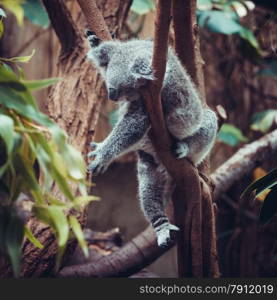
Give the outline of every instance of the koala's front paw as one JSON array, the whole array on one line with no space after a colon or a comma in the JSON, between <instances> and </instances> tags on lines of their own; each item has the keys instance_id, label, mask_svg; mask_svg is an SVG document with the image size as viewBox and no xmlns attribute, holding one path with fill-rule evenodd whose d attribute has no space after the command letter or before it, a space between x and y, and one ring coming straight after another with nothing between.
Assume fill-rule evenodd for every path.
<instances>
[{"instance_id":1,"label":"koala's front paw","mask_svg":"<svg viewBox=\"0 0 277 300\"><path fill-rule=\"evenodd\" d=\"M176 234L179 230L179 228L169 223L164 223L156 230L157 238L157 242L159 247L167 247L174 243L176 238Z\"/></svg>"},{"instance_id":2,"label":"koala's front paw","mask_svg":"<svg viewBox=\"0 0 277 300\"><path fill-rule=\"evenodd\" d=\"M189 150L188 146L186 142L178 141L176 144L176 145L173 151L174 151L174 154L177 159L180 159L187 156L189 151Z\"/></svg>"},{"instance_id":3,"label":"koala's front paw","mask_svg":"<svg viewBox=\"0 0 277 300\"><path fill-rule=\"evenodd\" d=\"M102 154L101 143L98 143L92 142L90 146L94 148L93 151L89 152L88 155L89 158L93 158L94 160L89 164L88 169L92 174L96 176L105 172L108 167L109 163L104 159Z\"/></svg>"}]
</instances>

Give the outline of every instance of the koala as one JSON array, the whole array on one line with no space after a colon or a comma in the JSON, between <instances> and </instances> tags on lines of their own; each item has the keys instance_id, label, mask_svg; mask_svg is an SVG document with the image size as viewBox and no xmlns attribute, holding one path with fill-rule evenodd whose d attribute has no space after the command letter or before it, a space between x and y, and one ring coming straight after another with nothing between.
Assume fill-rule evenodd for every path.
<instances>
[{"instance_id":1,"label":"koala","mask_svg":"<svg viewBox=\"0 0 277 300\"><path fill-rule=\"evenodd\" d=\"M158 157L149 137L150 122L144 101L139 90L155 77L151 65L153 50L153 42L149 40L111 41L102 41L90 30L87 34L90 49L87 55L100 72L105 82L109 99L118 103L119 109L119 118L112 131L105 140L99 143L91 142L92 151L88 155L92 160L89 165L89 170L95 175L105 172L112 161L116 158L131 151L136 151L138 155L137 169L139 197L141 208L148 221L152 224L157 236L157 242L160 247L166 247L174 242L178 228L169 222L165 212L165 206L172 193L174 186L173 181ZM162 106L167 127L174 141L173 155L179 159L185 157L197 166L208 155L215 141L217 130L217 117L213 111L203 106L193 82L180 62L173 50L169 48L165 75L161 95Z\"/></svg>"}]
</instances>

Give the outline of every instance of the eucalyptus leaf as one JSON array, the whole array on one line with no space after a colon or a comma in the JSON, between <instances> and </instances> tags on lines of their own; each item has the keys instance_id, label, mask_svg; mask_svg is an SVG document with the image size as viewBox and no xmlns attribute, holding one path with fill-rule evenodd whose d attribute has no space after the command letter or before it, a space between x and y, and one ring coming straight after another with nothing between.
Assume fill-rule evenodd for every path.
<instances>
[{"instance_id":1,"label":"eucalyptus leaf","mask_svg":"<svg viewBox=\"0 0 277 300\"><path fill-rule=\"evenodd\" d=\"M218 134L218 138L220 141L225 143L231 146L235 146L239 144L240 142L244 142L248 141L247 137L245 137L242 133L240 129L231 124L223 124Z\"/></svg>"},{"instance_id":2,"label":"eucalyptus leaf","mask_svg":"<svg viewBox=\"0 0 277 300\"><path fill-rule=\"evenodd\" d=\"M84 236L82 229L79 222L75 216L70 216L69 218L69 222L74 234L78 241L81 248L82 249L85 256L88 257L89 255L88 247L86 242Z\"/></svg>"}]
</instances>

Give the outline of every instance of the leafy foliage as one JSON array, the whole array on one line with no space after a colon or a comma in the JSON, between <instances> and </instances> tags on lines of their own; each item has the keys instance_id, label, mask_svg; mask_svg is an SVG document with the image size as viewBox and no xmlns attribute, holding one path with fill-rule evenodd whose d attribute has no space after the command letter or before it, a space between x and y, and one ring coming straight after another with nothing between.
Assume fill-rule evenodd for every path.
<instances>
[{"instance_id":1,"label":"leafy foliage","mask_svg":"<svg viewBox=\"0 0 277 300\"><path fill-rule=\"evenodd\" d=\"M24 232L31 242L39 248L43 247L24 224L22 213L18 208L22 201L20 196L24 195L32 201L32 212L35 217L50 226L56 235L58 244L57 267L58 267L69 237L70 229L77 238L84 252L87 256L88 250L77 218L68 217L67 214L70 209L78 210L96 198L92 196L88 196L86 192L86 172L85 163L80 153L67 143L67 134L45 115L38 110L35 100L31 94L31 90L44 88L56 82L57 78L29 81L13 72L4 62L25 62L29 60L31 56L18 58L0 58L0 244L2 254L8 254L12 264L15 275L19 274L20 253ZM54 185L59 190L61 197L55 197L50 193ZM75 185L80 196L76 197L71 187ZM36 164L40 169L40 181L36 173Z\"/></svg>"},{"instance_id":2,"label":"leafy foliage","mask_svg":"<svg viewBox=\"0 0 277 300\"><path fill-rule=\"evenodd\" d=\"M155 8L155 4L154 4L153 0L133 0L131 8L132 11L140 15L142 15L147 13Z\"/></svg>"},{"instance_id":3,"label":"leafy foliage","mask_svg":"<svg viewBox=\"0 0 277 300\"><path fill-rule=\"evenodd\" d=\"M33 24L41 26L45 28L49 26L49 20L48 15L43 6L40 0L0 0L0 4L6 9L13 13L16 18L19 25L21 26L23 23L24 17L28 18ZM1 24L3 23L0 23L0 33L1 31ZM4 12L1 9L0 14L1 17L1 11Z\"/></svg>"},{"instance_id":4,"label":"leafy foliage","mask_svg":"<svg viewBox=\"0 0 277 300\"><path fill-rule=\"evenodd\" d=\"M50 22L49 21L48 15L43 6L40 0L27 0L23 5L24 13L25 17L29 19L32 23L40 26L45 28L48 27Z\"/></svg>"},{"instance_id":5,"label":"leafy foliage","mask_svg":"<svg viewBox=\"0 0 277 300\"><path fill-rule=\"evenodd\" d=\"M223 124L218 134L218 140L231 146L235 146L239 144L241 142L246 142L248 139L242 133L240 129L231 124Z\"/></svg>"},{"instance_id":6,"label":"leafy foliage","mask_svg":"<svg viewBox=\"0 0 277 300\"><path fill-rule=\"evenodd\" d=\"M257 197L266 190L270 190L266 197L265 198L260 213L260 220L263 224L266 223L272 219L277 213L277 167L270 172L261 178L255 181L246 188L242 194L241 197L249 197L253 192L255 198Z\"/></svg>"},{"instance_id":7,"label":"leafy foliage","mask_svg":"<svg viewBox=\"0 0 277 300\"><path fill-rule=\"evenodd\" d=\"M251 30L240 24L240 18L246 15L250 7L246 9L244 4L239 1L227 0L199 0L198 3L198 9L197 14L198 22L199 26L208 28L210 31L227 35L237 34L249 44L253 48L258 52L260 51L258 42L255 37Z\"/></svg>"},{"instance_id":8,"label":"leafy foliage","mask_svg":"<svg viewBox=\"0 0 277 300\"><path fill-rule=\"evenodd\" d=\"M252 118L251 127L252 130L259 131L265 133L270 130L270 129L274 123L277 124L277 110L273 109L268 109L270 110L265 110L265 111L254 114Z\"/></svg>"}]
</instances>

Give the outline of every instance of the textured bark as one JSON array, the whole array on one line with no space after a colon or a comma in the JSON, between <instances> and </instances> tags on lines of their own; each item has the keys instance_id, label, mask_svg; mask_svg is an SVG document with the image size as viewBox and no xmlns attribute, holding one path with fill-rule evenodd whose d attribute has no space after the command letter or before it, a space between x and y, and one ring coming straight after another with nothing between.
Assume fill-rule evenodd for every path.
<instances>
[{"instance_id":1,"label":"textured bark","mask_svg":"<svg viewBox=\"0 0 277 300\"><path fill-rule=\"evenodd\" d=\"M97 121L101 105L106 96L100 77L92 65L86 60L87 45L84 39L84 31L86 27L84 20L78 18L78 23L73 20L70 13L64 3L64 1L50 1L43 1L49 16L52 24L62 46L61 56L58 65L58 77L62 78L52 89L50 95L45 104L48 115L64 129L65 129L69 137L70 142L85 155L88 151L88 145L92 138ZM45 246L42 250L38 249L26 240L23 246L23 255L21 277L40 277L53 275L53 267L55 262L56 246L55 238L51 230L35 220L31 219L29 222L34 234ZM125 19L130 5L130 1L116 0L107 0L105 1L98 1L98 6L101 10L111 31L119 31ZM11 271L5 262L0 265L0 277L6 277L11 276ZM70 254L74 249L77 243L69 244L66 256ZM78 217L83 224L85 223L86 215L85 209ZM52 193L59 195L56 189Z\"/></svg>"}]
</instances>

